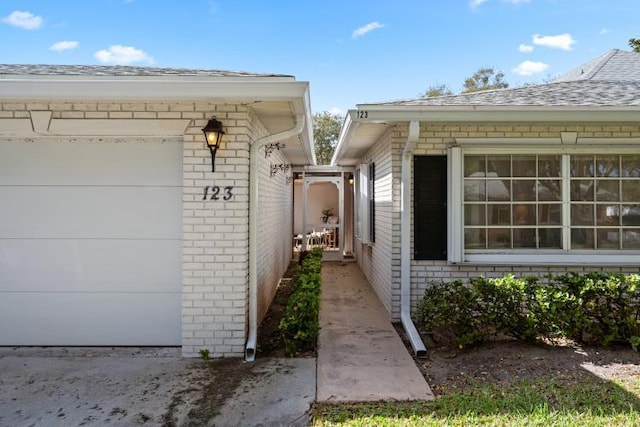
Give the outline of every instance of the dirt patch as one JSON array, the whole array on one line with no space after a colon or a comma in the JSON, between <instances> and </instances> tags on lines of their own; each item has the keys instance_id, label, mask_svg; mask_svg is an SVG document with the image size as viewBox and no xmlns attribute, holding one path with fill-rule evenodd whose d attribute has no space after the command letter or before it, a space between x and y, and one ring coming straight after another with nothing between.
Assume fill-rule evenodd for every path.
<instances>
[{"instance_id":1,"label":"dirt patch","mask_svg":"<svg viewBox=\"0 0 640 427\"><path fill-rule=\"evenodd\" d=\"M615 379L624 381L631 378L640 379L640 354L627 347L594 347L580 346L569 340L552 345L544 343L529 343L513 340L496 341L465 349L460 349L449 346L439 346L426 339L427 357L423 359L415 359L416 363L436 395L443 395L481 384L501 386L513 381L551 379L567 381L578 381L588 378L607 380ZM411 347L401 327L396 327L412 355Z\"/></svg>"}]
</instances>

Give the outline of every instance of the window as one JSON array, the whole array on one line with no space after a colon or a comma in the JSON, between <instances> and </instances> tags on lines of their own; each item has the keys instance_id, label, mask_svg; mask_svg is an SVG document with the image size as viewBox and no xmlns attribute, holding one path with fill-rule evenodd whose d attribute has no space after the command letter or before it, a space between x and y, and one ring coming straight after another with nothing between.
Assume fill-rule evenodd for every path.
<instances>
[{"instance_id":1,"label":"window","mask_svg":"<svg viewBox=\"0 0 640 427\"><path fill-rule=\"evenodd\" d=\"M465 149L459 157L459 173L452 176L454 184L452 198L462 208L455 227L460 227L459 242L452 242L463 248L455 252L462 259L469 261L521 261L578 262L591 255L601 257L603 262L621 261L626 255L630 262L638 263L640 259L631 257L632 252L640 250L640 154L611 154L604 150L591 149L592 153L583 153L579 148L567 153L560 150L542 149L537 153L524 152L516 154L491 153L489 149Z\"/></svg>"},{"instance_id":2,"label":"window","mask_svg":"<svg viewBox=\"0 0 640 427\"><path fill-rule=\"evenodd\" d=\"M361 164L356 175L356 200L357 204L356 215L356 236L364 244L370 244L375 242L375 198L374 194L375 174L375 163Z\"/></svg>"}]
</instances>

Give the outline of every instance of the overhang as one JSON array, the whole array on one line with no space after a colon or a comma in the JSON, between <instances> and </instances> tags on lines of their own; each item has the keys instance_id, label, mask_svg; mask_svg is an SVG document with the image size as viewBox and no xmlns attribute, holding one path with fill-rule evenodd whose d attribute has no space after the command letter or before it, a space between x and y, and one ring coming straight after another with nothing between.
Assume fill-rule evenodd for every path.
<instances>
[{"instance_id":1,"label":"overhang","mask_svg":"<svg viewBox=\"0 0 640 427\"><path fill-rule=\"evenodd\" d=\"M394 125L414 121L423 123L498 122L637 122L640 118L640 106L634 106L484 106L440 106L406 105L362 104L355 109L349 110L344 121L331 165L350 166L356 165L373 145Z\"/></svg>"},{"instance_id":2,"label":"overhang","mask_svg":"<svg viewBox=\"0 0 640 427\"><path fill-rule=\"evenodd\" d=\"M251 108L270 133L276 133L294 127L297 121L303 116L305 123L302 133L284 142L284 153L292 164L299 165L315 164L312 133L311 112L308 82L298 82L291 76L227 76L221 77L180 75L128 76L52 75L9 75L5 74L0 77L0 100L7 101L30 102L80 101L143 102L187 102L242 103Z\"/></svg>"}]
</instances>

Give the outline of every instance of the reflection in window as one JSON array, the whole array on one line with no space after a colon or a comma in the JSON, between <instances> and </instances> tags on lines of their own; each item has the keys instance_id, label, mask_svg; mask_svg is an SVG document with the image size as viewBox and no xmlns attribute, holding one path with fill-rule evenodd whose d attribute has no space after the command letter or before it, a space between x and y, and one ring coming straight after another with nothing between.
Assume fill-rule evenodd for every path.
<instances>
[{"instance_id":1,"label":"reflection in window","mask_svg":"<svg viewBox=\"0 0 640 427\"><path fill-rule=\"evenodd\" d=\"M469 250L517 250L528 249L603 250L640 250L640 155L596 154L569 155L489 155L464 155L463 199L465 248ZM570 176L561 175L564 168Z\"/></svg>"}]
</instances>

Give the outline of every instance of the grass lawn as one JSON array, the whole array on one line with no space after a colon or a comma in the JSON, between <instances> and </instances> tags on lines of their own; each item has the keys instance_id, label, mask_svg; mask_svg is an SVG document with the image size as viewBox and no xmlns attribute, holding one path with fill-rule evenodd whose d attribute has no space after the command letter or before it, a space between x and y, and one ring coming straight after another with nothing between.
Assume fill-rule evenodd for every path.
<instances>
[{"instance_id":1,"label":"grass lawn","mask_svg":"<svg viewBox=\"0 0 640 427\"><path fill-rule=\"evenodd\" d=\"M640 426L640 378L622 377L618 379L604 380L595 376L580 378L522 380L500 384L479 384L467 388L463 391L457 390L445 393L432 402L393 402L316 404L312 410L312 426L473 426L477 425L506 426Z\"/></svg>"}]
</instances>

